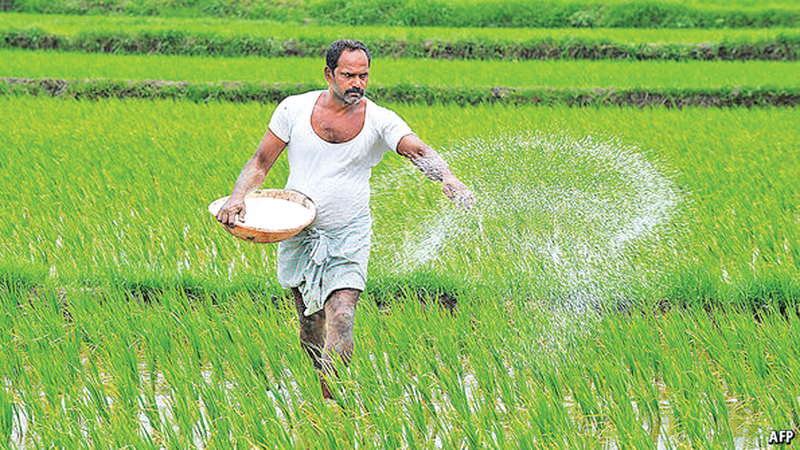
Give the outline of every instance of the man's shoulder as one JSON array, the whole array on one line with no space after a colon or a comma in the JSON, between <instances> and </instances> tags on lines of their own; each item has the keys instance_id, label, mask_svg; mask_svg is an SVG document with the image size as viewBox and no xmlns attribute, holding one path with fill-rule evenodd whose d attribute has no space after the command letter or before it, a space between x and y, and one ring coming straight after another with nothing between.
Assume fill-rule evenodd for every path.
<instances>
[{"instance_id":1,"label":"man's shoulder","mask_svg":"<svg viewBox=\"0 0 800 450\"><path fill-rule=\"evenodd\" d=\"M275 109L270 120L269 129L279 138L285 142L290 139L292 128L298 119L313 106L321 91L311 91L305 93L289 96L283 99Z\"/></svg>"}]
</instances>

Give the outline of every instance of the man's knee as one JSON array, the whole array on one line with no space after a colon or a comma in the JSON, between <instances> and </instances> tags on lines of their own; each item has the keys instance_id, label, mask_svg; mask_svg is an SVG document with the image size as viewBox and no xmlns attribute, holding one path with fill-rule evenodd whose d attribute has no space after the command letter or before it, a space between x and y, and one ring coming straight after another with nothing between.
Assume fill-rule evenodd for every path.
<instances>
[{"instance_id":1,"label":"man's knee","mask_svg":"<svg viewBox=\"0 0 800 450\"><path fill-rule=\"evenodd\" d=\"M347 336L352 335L355 318L355 310L348 308L342 308L338 310L330 317L328 325L331 329L341 336Z\"/></svg>"},{"instance_id":2,"label":"man's knee","mask_svg":"<svg viewBox=\"0 0 800 450\"><path fill-rule=\"evenodd\" d=\"M341 289L333 292L326 303L325 307L327 322L327 326L333 331L340 335L351 335L355 319L355 315L356 307L360 291L355 289Z\"/></svg>"},{"instance_id":3,"label":"man's knee","mask_svg":"<svg viewBox=\"0 0 800 450\"><path fill-rule=\"evenodd\" d=\"M357 289L347 288L341 288L343 289L338 289L332 292L325 303L325 310L332 309L350 308L355 309L361 291Z\"/></svg>"}]
</instances>

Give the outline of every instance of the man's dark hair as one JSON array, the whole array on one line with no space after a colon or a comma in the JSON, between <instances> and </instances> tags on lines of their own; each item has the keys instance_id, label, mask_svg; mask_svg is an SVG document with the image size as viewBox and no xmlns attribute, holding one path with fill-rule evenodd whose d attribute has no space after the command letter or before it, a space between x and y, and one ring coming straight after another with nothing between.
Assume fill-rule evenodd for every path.
<instances>
[{"instance_id":1,"label":"man's dark hair","mask_svg":"<svg viewBox=\"0 0 800 450\"><path fill-rule=\"evenodd\" d=\"M326 65L333 72L337 65L342 52L346 50L352 51L356 50L360 50L364 51L368 59L368 67L371 63L371 55L366 45L360 41L347 39L348 40L340 40L332 43L329 47L326 53Z\"/></svg>"}]
</instances>

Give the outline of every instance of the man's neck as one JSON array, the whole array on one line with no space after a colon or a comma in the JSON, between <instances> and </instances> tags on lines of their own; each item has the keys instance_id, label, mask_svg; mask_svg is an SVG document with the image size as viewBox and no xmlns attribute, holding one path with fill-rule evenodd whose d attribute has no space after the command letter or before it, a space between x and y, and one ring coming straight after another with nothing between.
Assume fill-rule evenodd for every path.
<instances>
[{"instance_id":1,"label":"man's neck","mask_svg":"<svg viewBox=\"0 0 800 450\"><path fill-rule=\"evenodd\" d=\"M325 93L323 99L323 106L327 109L338 114L345 114L358 111L364 99L363 97L354 103L348 103L343 99L336 96L329 88Z\"/></svg>"}]
</instances>

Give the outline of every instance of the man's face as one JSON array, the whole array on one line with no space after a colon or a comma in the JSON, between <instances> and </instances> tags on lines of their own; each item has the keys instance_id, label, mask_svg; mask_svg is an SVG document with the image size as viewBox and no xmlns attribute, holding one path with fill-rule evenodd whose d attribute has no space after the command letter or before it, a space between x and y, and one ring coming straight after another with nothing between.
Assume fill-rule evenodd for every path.
<instances>
[{"instance_id":1,"label":"man's face","mask_svg":"<svg viewBox=\"0 0 800 450\"><path fill-rule=\"evenodd\" d=\"M361 50L344 50L340 56L337 66L332 73L328 67L325 68L325 76L333 95L342 100L348 104L356 104L363 98L368 81L369 69L369 62L365 53Z\"/></svg>"}]
</instances>

